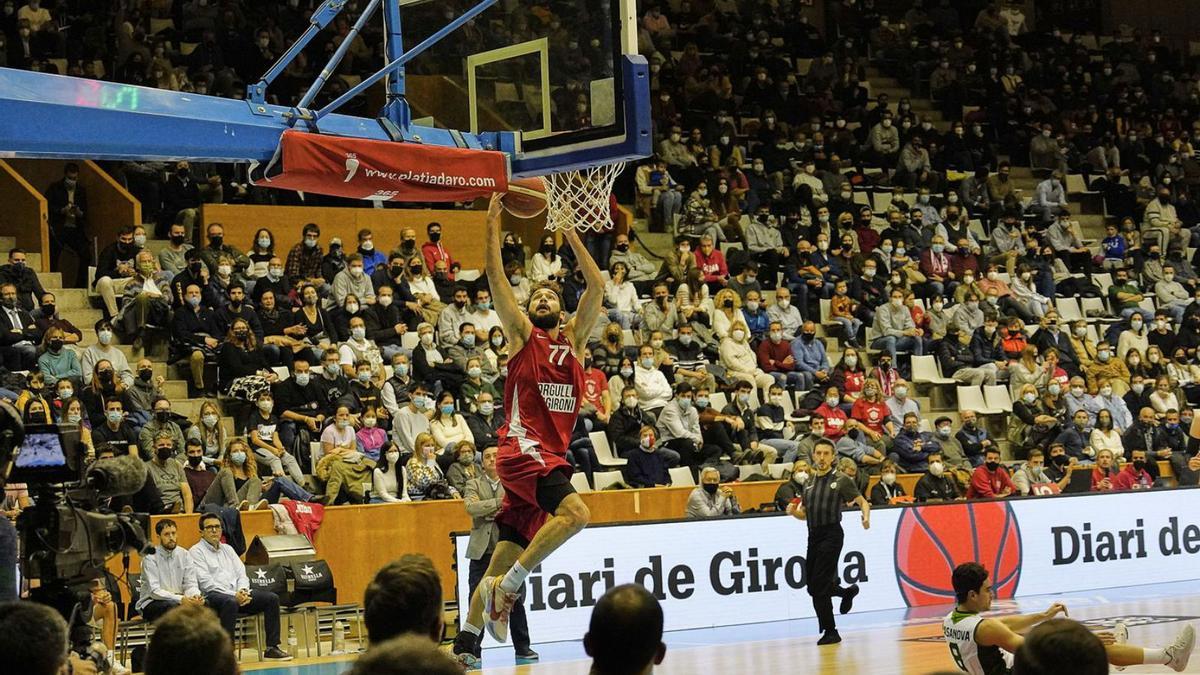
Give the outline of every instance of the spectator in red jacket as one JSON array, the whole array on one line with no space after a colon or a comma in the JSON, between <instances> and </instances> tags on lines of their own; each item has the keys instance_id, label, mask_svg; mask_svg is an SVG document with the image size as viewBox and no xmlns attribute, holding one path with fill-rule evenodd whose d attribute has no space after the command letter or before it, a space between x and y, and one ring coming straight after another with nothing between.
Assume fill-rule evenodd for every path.
<instances>
[{"instance_id":1,"label":"spectator in red jacket","mask_svg":"<svg viewBox=\"0 0 1200 675\"><path fill-rule=\"evenodd\" d=\"M436 222L431 222L427 227L428 241L423 244L421 249L426 269L432 271L436 269L436 263L443 260L446 264L448 280L454 281L456 272L460 269L461 265L453 259L451 254L441 242L442 226Z\"/></svg>"},{"instance_id":2,"label":"spectator in red jacket","mask_svg":"<svg viewBox=\"0 0 1200 675\"><path fill-rule=\"evenodd\" d=\"M780 387L786 387L792 390L797 389L802 382L802 375L795 371L795 360L792 354L789 341L783 339L782 323L778 321L772 321L769 325L769 331L766 339L761 340L757 349L757 358L760 369L772 376Z\"/></svg>"},{"instance_id":3,"label":"spectator in red jacket","mask_svg":"<svg viewBox=\"0 0 1200 675\"><path fill-rule=\"evenodd\" d=\"M988 449L985 454L985 463L974 470L967 493L967 499L977 499L1001 497L1007 497L1015 492L1015 488L1006 469L1000 465L1000 452L996 449Z\"/></svg>"},{"instance_id":4,"label":"spectator in red jacket","mask_svg":"<svg viewBox=\"0 0 1200 675\"><path fill-rule=\"evenodd\" d=\"M695 253L697 265L701 272L703 281L709 286L710 292L715 293L727 284L729 273L725 259L721 251L715 248L711 236L706 235L701 237L700 247Z\"/></svg>"},{"instance_id":5,"label":"spectator in red jacket","mask_svg":"<svg viewBox=\"0 0 1200 675\"><path fill-rule=\"evenodd\" d=\"M1146 450L1136 449L1131 452L1132 461L1121 470L1112 481L1114 490L1150 489L1153 485L1153 479L1145 469L1147 461L1146 456Z\"/></svg>"}]
</instances>

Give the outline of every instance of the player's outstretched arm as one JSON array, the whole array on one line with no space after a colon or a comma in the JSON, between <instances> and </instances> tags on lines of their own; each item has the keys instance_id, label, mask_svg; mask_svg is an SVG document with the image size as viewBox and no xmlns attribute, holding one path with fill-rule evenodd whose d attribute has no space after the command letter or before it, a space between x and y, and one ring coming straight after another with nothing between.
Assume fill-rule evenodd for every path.
<instances>
[{"instance_id":1,"label":"player's outstretched arm","mask_svg":"<svg viewBox=\"0 0 1200 675\"><path fill-rule=\"evenodd\" d=\"M603 310L604 290L604 281L601 271L580 239L578 232L568 228L564 233L564 237L574 252L580 269L583 274L586 285L585 290L580 299L576 313L569 323L567 329L569 338L577 355L581 354L592 331Z\"/></svg>"},{"instance_id":2,"label":"player's outstretched arm","mask_svg":"<svg viewBox=\"0 0 1200 675\"><path fill-rule=\"evenodd\" d=\"M1040 623L1050 620L1060 613L1067 617L1068 613L1065 605L1056 602L1043 612L1021 615L1014 615L999 617L996 620L1002 623L1010 630L1022 634Z\"/></svg>"},{"instance_id":3,"label":"player's outstretched arm","mask_svg":"<svg viewBox=\"0 0 1200 675\"><path fill-rule=\"evenodd\" d=\"M1015 632L1004 623L1004 619L1015 617L987 618L977 625L975 637L977 643L982 646L993 646L998 647L1011 654L1015 654L1024 641L1024 637Z\"/></svg>"},{"instance_id":4,"label":"player's outstretched arm","mask_svg":"<svg viewBox=\"0 0 1200 675\"><path fill-rule=\"evenodd\" d=\"M506 338L510 345L510 353L515 354L525 343L532 330L532 324L517 302L511 286L507 281L501 254L501 194L494 194L491 199L487 216L485 254L485 270L490 283L496 311Z\"/></svg>"}]
</instances>

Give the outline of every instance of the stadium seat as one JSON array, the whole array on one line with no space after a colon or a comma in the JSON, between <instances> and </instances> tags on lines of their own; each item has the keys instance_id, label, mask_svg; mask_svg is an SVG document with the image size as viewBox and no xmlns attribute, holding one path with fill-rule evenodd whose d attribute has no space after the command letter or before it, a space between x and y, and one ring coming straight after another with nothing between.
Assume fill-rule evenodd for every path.
<instances>
[{"instance_id":1,"label":"stadium seat","mask_svg":"<svg viewBox=\"0 0 1200 675\"><path fill-rule=\"evenodd\" d=\"M671 486L675 487L690 486L695 486L696 484L694 477L690 468L685 466L669 469L669 473L671 481Z\"/></svg>"},{"instance_id":2,"label":"stadium seat","mask_svg":"<svg viewBox=\"0 0 1200 675\"><path fill-rule=\"evenodd\" d=\"M614 455L606 435L604 432L591 432L589 436L598 459L601 465L605 467L621 467L627 465L627 460Z\"/></svg>"},{"instance_id":3,"label":"stadium seat","mask_svg":"<svg viewBox=\"0 0 1200 675\"><path fill-rule=\"evenodd\" d=\"M914 355L912 357L912 379L914 383L943 384L955 384L956 380L944 377L940 375L936 357L931 355L918 356Z\"/></svg>"},{"instance_id":4,"label":"stadium seat","mask_svg":"<svg viewBox=\"0 0 1200 675\"><path fill-rule=\"evenodd\" d=\"M1013 406L1008 386L1004 385L984 385L983 389L985 401L988 407L1011 413Z\"/></svg>"},{"instance_id":5,"label":"stadium seat","mask_svg":"<svg viewBox=\"0 0 1200 675\"><path fill-rule=\"evenodd\" d=\"M623 475L621 471L611 471L597 472L593 474L593 479L595 483L595 491L603 490L617 483L623 482Z\"/></svg>"},{"instance_id":6,"label":"stadium seat","mask_svg":"<svg viewBox=\"0 0 1200 675\"><path fill-rule=\"evenodd\" d=\"M969 410L973 411L979 414L998 414L1004 412L1003 410L991 407L986 402L981 388L977 386L957 386L958 402L958 409L959 413Z\"/></svg>"},{"instance_id":7,"label":"stadium seat","mask_svg":"<svg viewBox=\"0 0 1200 675\"><path fill-rule=\"evenodd\" d=\"M1064 321L1075 321L1084 318L1078 300L1073 297L1058 298L1055 302L1055 307L1057 308L1060 318Z\"/></svg>"},{"instance_id":8,"label":"stadium seat","mask_svg":"<svg viewBox=\"0 0 1200 675\"><path fill-rule=\"evenodd\" d=\"M762 466L755 464L750 465L738 465L739 475L739 480L745 480L752 475L762 472Z\"/></svg>"},{"instance_id":9,"label":"stadium seat","mask_svg":"<svg viewBox=\"0 0 1200 675\"><path fill-rule=\"evenodd\" d=\"M477 280L482 276L480 270L476 269L460 269L455 276L455 281L470 282Z\"/></svg>"},{"instance_id":10,"label":"stadium seat","mask_svg":"<svg viewBox=\"0 0 1200 675\"><path fill-rule=\"evenodd\" d=\"M723 410L728 404L727 396L721 392L712 392L709 397L710 401L710 407L717 411Z\"/></svg>"},{"instance_id":11,"label":"stadium seat","mask_svg":"<svg viewBox=\"0 0 1200 675\"><path fill-rule=\"evenodd\" d=\"M419 342L419 337L416 331L406 331L401 337L401 347L405 349L412 350L418 346Z\"/></svg>"},{"instance_id":12,"label":"stadium seat","mask_svg":"<svg viewBox=\"0 0 1200 675\"><path fill-rule=\"evenodd\" d=\"M581 472L574 472L571 477L570 483L577 493L586 493L592 491L587 479L586 473Z\"/></svg>"},{"instance_id":13,"label":"stadium seat","mask_svg":"<svg viewBox=\"0 0 1200 675\"><path fill-rule=\"evenodd\" d=\"M769 475L776 480L780 480L784 479L784 473L791 470L791 464L783 463L776 463L768 466Z\"/></svg>"}]
</instances>

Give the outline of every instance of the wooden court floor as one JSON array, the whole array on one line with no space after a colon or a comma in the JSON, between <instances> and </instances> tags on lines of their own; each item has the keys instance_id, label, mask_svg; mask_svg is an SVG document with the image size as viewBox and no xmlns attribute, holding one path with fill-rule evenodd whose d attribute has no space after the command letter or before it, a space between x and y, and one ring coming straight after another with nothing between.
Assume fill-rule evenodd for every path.
<instances>
[{"instance_id":1,"label":"wooden court floor","mask_svg":"<svg viewBox=\"0 0 1200 675\"><path fill-rule=\"evenodd\" d=\"M941 640L940 619L948 609L939 607L901 612L875 612L839 617L839 627L844 641L839 645L817 648L815 619L667 633L667 658L654 672L668 674L724 673L751 674L863 674L956 672L945 644ZM1125 621L1130 630L1130 643L1145 646L1165 646L1187 621L1200 630L1200 582L1131 586L1088 593L1038 597L998 603L994 612L1038 612L1054 601L1065 602L1072 617L1099 631L1119 620ZM589 664L578 642L533 646L543 656L540 664L514 667L510 649L485 650L483 674L493 675L585 675ZM282 667L260 669L248 664L243 668L259 675L333 675L347 670L344 658L317 663L295 663ZM1125 673L1172 672L1164 666L1127 667ZM1194 657L1185 672L1200 673L1200 657Z\"/></svg>"}]
</instances>

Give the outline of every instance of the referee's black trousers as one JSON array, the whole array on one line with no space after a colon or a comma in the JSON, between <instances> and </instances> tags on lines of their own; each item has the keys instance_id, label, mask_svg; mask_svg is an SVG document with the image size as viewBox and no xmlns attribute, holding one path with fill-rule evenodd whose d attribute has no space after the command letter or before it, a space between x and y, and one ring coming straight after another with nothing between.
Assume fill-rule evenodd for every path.
<instances>
[{"instance_id":1,"label":"referee's black trousers","mask_svg":"<svg viewBox=\"0 0 1200 675\"><path fill-rule=\"evenodd\" d=\"M844 532L839 522L827 525L813 526L809 527L808 545L806 562L807 568L807 586L818 619L819 629L822 633L836 629L832 600L833 596L841 597L847 590L839 585L838 568L844 541Z\"/></svg>"}]
</instances>

